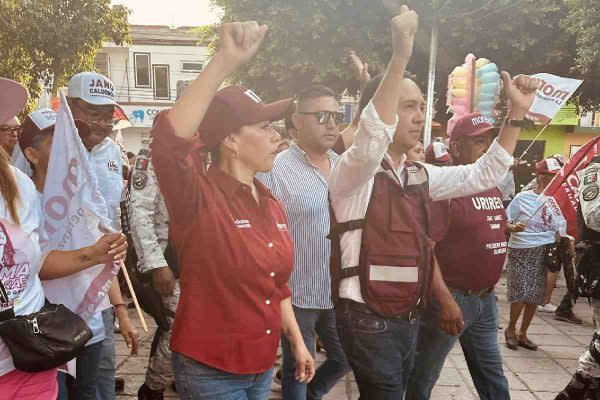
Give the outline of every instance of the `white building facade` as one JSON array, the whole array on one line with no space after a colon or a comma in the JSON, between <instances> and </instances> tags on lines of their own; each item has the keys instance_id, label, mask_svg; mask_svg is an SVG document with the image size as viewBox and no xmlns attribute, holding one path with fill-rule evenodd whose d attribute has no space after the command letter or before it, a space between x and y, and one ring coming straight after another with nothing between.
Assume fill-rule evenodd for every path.
<instances>
[{"instance_id":1,"label":"white building facade","mask_svg":"<svg viewBox=\"0 0 600 400\"><path fill-rule=\"evenodd\" d=\"M183 87L197 76L210 59L208 47L199 46L198 39L191 31L192 27L171 28L164 26L131 25L132 42L128 45L118 46L112 43L105 43L95 60L97 70L111 79L115 86L117 100L132 123L134 127L122 129L123 143L127 150L137 154L143 142L147 141L154 118L161 110L171 107Z\"/></svg>"}]
</instances>

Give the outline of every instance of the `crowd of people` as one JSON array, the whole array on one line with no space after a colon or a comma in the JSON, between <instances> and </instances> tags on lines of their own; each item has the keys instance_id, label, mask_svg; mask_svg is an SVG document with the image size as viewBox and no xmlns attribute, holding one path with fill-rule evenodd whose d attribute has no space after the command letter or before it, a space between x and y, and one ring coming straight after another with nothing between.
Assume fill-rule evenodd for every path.
<instances>
[{"instance_id":1,"label":"crowd of people","mask_svg":"<svg viewBox=\"0 0 600 400\"><path fill-rule=\"evenodd\" d=\"M344 375L353 371L362 399L429 399L450 350L459 340L478 395L483 399L510 399L497 336L499 319L494 288L506 266L511 319L505 331L507 348L537 350L526 334L537 307L550 308L550 295L556 280L556 264L573 262L573 242L560 236L561 229L537 198L564 164L558 156L538 161L533 187L514 195L513 152L539 82L530 76L501 75L509 106L506 119L498 129L476 112L462 117L443 140L424 146L421 137L425 121L425 98L406 68L411 56L419 16L405 5L391 21L392 55L385 72L372 78L356 54L351 54L363 84L356 118L340 133L343 118L335 92L322 85L307 87L294 98L266 104L251 90L241 86L221 86L227 77L255 56L268 30L254 22L223 23L219 46L211 61L174 105L155 118L150 141L136 154L124 152L111 138L115 105L114 91L93 89L96 82L113 87L107 76L85 71L71 78L66 99L94 170L115 233L105 234L94 244L77 250L42 253L39 242L43 215L40 199L44 191L57 115L52 109L36 109L21 122L16 116L28 100L21 85L0 79L0 223L2 243L0 321L38 312L46 302L41 282L72 275L98 264L123 260L128 266L140 304L157 322L145 379L137 394L140 400L163 399L165 389L173 384L181 399L267 399L274 374L281 383L284 399L322 399ZM15 368L10 351L0 339L0 392L3 399L115 399L115 326L135 355L139 346L138 332L130 320L118 280L112 282L105 301L86 322L93 335L76 357L76 375L56 370L29 372ZM592 372L598 351L591 345L586 361L559 399L580 399L574 393L589 393L600 381ZM556 318L581 324L571 311L575 292L571 286L556 314ZM16 147L25 156L24 172L9 163ZM324 347L327 359L317 368L314 360L317 345ZM279 345L282 351L282 369L273 374ZM28 264L19 279L11 279L15 266ZM271 123L282 120L286 123L276 130Z\"/></svg>"}]
</instances>

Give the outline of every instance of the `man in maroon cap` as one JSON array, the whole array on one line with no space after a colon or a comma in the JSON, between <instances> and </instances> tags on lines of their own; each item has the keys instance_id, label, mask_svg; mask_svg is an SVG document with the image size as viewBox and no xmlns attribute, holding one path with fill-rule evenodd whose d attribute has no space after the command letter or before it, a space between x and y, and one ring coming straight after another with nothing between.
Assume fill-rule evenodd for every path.
<instances>
[{"instance_id":1,"label":"man in maroon cap","mask_svg":"<svg viewBox=\"0 0 600 400\"><path fill-rule=\"evenodd\" d=\"M446 209L447 218L433 223L440 226L435 252L444 281L460 307L464 318L464 328L458 337L445 334L439 326L439 310L435 303L431 305L423 317L418 340L420 344L407 391L407 400L428 400L440 373L446 357L456 342L460 341L476 389L482 399L510 399L508 384L503 372L500 350L497 343L498 312L493 287L498 282L505 258L507 247L505 235L506 216L499 189L494 188L481 193L435 203L435 205ZM479 112L463 116L450 134L450 154L454 165L465 165L475 163L490 147L495 137L495 129Z\"/></svg>"}]
</instances>

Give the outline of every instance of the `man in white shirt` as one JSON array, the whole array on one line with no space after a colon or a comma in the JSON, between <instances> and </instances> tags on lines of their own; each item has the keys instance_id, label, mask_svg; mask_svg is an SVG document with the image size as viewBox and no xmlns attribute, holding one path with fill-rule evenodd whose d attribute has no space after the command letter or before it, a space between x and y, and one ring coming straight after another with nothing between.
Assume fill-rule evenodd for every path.
<instances>
[{"instance_id":1,"label":"man in white shirt","mask_svg":"<svg viewBox=\"0 0 600 400\"><path fill-rule=\"evenodd\" d=\"M327 180L332 167L338 156L332 149L339 137L337 125L343 122L344 114L340 112L335 94L329 88L318 85L307 88L299 94L293 121L296 133L290 147L278 154L271 172L256 175L272 192L285 208L289 228L294 244L294 268L289 284L292 290L292 306L306 346L313 353L315 348L315 332L326 349L326 360L316 371L314 379L308 384L299 382L293 377L296 364L289 341L282 334L283 366L282 391L284 400L321 400L350 369L337 335L333 304L331 300L329 264L331 246L327 236L330 225Z\"/></svg>"},{"instance_id":2,"label":"man in white shirt","mask_svg":"<svg viewBox=\"0 0 600 400\"><path fill-rule=\"evenodd\" d=\"M122 166L120 150L116 144L108 137L112 131L115 102L114 86L108 78L95 72L82 72L74 76L69 83L67 100L75 119L82 120L90 126L90 131L81 139L88 151L97 177L100 191L105 200L113 229L120 232L120 203L124 185L122 177ZM80 399L107 400L115 398L115 369L114 322L116 313L122 334L133 353L137 353L139 340L137 331L129 319L127 311L122 298L116 278L108 293L111 304L105 304L104 310L95 314L93 319L103 325L102 339L96 343L92 338L94 349L87 345L82 358L78 357L77 371L82 371L70 389L70 395Z\"/></svg>"},{"instance_id":3,"label":"man in white shirt","mask_svg":"<svg viewBox=\"0 0 600 400\"><path fill-rule=\"evenodd\" d=\"M513 162L512 156L523 120L533 100L538 81L522 75L512 80L506 72L502 76L511 104L507 122L488 152L475 163L467 166L437 167L412 163L405 165L407 151L416 145L423 129L425 101L418 86L412 80L404 78L405 68L410 59L418 21L416 13L403 6L400 14L392 20L393 56L387 71L371 102L364 110L353 144L338 160L329 178L330 197L336 221L339 257L337 270L332 256L332 274L337 274L339 279L333 279L332 294L339 296L336 307L339 336L356 378L362 399L402 399L413 358L418 324L415 320L421 302L426 300L428 275L432 273L431 292L441 305L441 327L448 334L457 335L463 328L462 314L445 285L436 265L431 272L427 271L428 250L427 223L418 217L427 217L428 204L414 202L416 195L407 188L421 192L426 189L427 202L474 194L496 186ZM390 205L378 202L377 197L387 193L398 193L388 200ZM389 245L390 241L404 245L405 254L398 254L398 249ZM376 217L387 213L387 218L369 219L369 215ZM337 243L333 234L332 252Z\"/></svg>"}]
</instances>

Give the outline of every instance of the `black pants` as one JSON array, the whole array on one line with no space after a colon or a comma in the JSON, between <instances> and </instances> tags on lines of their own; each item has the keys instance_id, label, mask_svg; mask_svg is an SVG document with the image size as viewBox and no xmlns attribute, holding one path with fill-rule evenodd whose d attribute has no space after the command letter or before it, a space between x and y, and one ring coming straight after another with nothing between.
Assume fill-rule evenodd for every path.
<instances>
[{"instance_id":1,"label":"black pants","mask_svg":"<svg viewBox=\"0 0 600 400\"><path fill-rule=\"evenodd\" d=\"M558 307L556 311L562 313L568 312L572 312L573 306L574 295L568 290L565 294Z\"/></svg>"}]
</instances>

